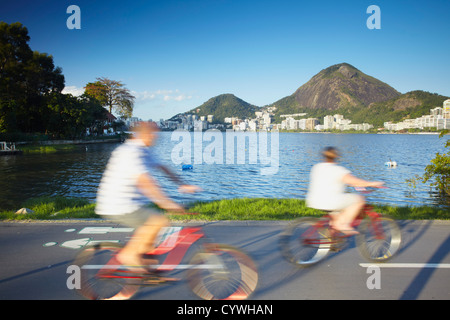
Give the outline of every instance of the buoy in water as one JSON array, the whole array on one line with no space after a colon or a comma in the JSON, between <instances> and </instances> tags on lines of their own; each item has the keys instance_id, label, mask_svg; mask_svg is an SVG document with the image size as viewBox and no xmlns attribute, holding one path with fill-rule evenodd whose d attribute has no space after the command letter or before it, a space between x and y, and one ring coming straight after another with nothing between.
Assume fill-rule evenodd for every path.
<instances>
[{"instance_id":1,"label":"buoy in water","mask_svg":"<svg viewBox=\"0 0 450 320\"><path fill-rule=\"evenodd\" d=\"M193 166L191 165L182 165L182 170L192 170L193 168Z\"/></svg>"}]
</instances>

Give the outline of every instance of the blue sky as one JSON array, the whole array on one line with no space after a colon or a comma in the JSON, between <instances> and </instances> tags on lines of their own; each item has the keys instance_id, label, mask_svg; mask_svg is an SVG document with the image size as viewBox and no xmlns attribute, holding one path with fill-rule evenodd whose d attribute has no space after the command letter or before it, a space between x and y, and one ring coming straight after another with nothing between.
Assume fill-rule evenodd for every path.
<instances>
[{"instance_id":1,"label":"blue sky","mask_svg":"<svg viewBox=\"0 0 450 320\"><path fill-rule=\"evenodd\" d=\"M403 93L413 90L423 90L450 96L450 0L413 1L383 1L379 0L337 1L196 0L99 1L53 0L28 1L16 0L0 3L0 20L10 23L19 21L27 27L31 38L30 48L53 55L55 64L63 69L67 91L78 92L89 82L101 77L122 81L136 96L135 115L143 119L164 119L198 106L210 98L223 93L231 93L248 102L260 106L272 103L290 94L321 70L337 63L347 62L364 72L387 83ZM81 8L81 30L70 30L66 27L67 7L74 4ZM369 30L365 24L370 15L365 10L373 4L381 8L381 30Z\"/></svg>"}]
</instances>

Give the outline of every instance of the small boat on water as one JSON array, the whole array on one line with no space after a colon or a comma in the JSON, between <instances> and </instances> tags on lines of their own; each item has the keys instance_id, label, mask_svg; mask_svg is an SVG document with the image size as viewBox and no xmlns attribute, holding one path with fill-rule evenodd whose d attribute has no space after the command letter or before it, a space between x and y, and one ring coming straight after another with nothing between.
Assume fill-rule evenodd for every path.
<instances>
[{"instance_id":1,"label":"small boat on water","mask_svg":"<svg viewBox=\"0 0 450 320\"><path fill-rule=\"evenodd\" d=\"M395 161L391 161L391 160L387 162L385 162L385 166L390 167L397 167L397 162Z\"/></svg>"}]
</instances>

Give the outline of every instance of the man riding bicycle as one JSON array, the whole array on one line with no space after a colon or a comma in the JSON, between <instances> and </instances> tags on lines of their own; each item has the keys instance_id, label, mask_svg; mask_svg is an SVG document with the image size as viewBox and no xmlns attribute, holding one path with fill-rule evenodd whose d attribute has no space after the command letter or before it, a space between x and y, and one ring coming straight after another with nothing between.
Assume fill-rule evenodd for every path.
<instances>
[{"instance_id":1,"label":"man riding bicycle","mask_svg":"<svg viewBox=\"0 0 450 320\"><path fill-rule=\"evenodd\" d=\"M121 264L131 266L143 266L142 255L153 249L156 238L161 228L169 225L169 219L158 211L149 208L148 204L152 202L160 208L172 212L183 212L184 208L170 199L162 190L151 174L156 170L163 170L171 179L180 184L179 191L192 193L200 189L195 186L182 184L179 178L172 174L170 170L159 162L149 147L154 145L159 130L155 123L149 122L141 122L134 129L134 136L113 151L102 178L97 195L96 213L107 219L132 227L136 229L131 239L119 253L117 258ZM147 261L147 265L155 262Z\"/></svg>"},{"instance_id":2,"label":"man riding bicycle","mask_svg":"<svg viewBox=\"0 0 450 320\"><path fill-rule=\"evenodd\" d=\"M339 156L338 151L333 147L328 147L323 150L322 154L324 158L324 161L313 166L310 175L310 182L307 194L306 201L307 206L321 210L335 212L331 214L332 220L331 225L334 229L347 235L357 234L358 232L351 227L353 220L358 216L365 204L365 198L359 194L346 193L345 189L347 185L354 187L380 187L385 183L378 181L367 181L356 177L347 169L341 166L337 165L336 161Z\"/></svg>"}]
</instances>

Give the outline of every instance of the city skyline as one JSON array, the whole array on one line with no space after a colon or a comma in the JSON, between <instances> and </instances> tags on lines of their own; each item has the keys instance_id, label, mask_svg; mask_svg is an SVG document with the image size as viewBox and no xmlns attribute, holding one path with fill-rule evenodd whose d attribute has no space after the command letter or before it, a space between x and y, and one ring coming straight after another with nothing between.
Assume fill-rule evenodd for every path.
<instances>
[{"instance_id":1,"label":"city skyline","mask_svg":"<svg viewBox=\"0 0 450 320\"><path fill-rule=\"evenodd\" d=\"M0 4L0 20L9 23L20 22L29 30L31 50L52 54L56 66L62 67L66 82L65 92L79 93L85 85L100 76L123 82L136 97L134 116L144 119L166 119L199 106L210 98L225 93L231 93L252 104L259 106L270 104L290 94L321 70L338 63L347 62L367 74L383 81L402 93L414 90L423 90L450 96L449 32L450 20L446 16L450 8L449 1L435 1L428 3L417 1L361 1L327 2L279 1L157 1L136 1L132 3L117 1L50 1L28 2L20 0ZM366 22L372 15L366 12L369 5L377 5L381 11L381 29L368 29ZM66 10L73 3L80 8L80 29L67 29L67 21L71 14Z\"/></svg>"}]
</instances>

